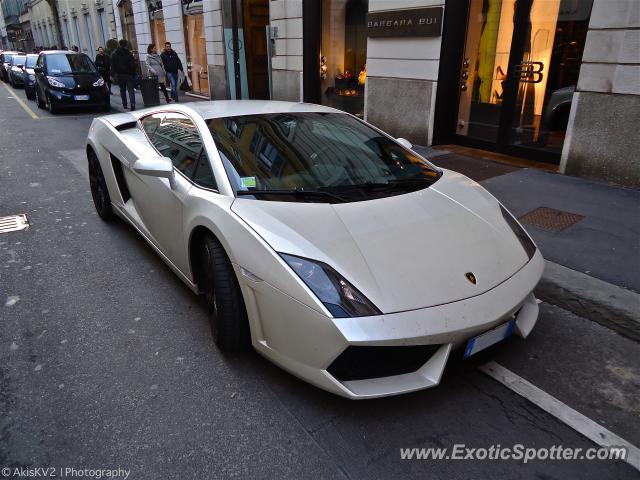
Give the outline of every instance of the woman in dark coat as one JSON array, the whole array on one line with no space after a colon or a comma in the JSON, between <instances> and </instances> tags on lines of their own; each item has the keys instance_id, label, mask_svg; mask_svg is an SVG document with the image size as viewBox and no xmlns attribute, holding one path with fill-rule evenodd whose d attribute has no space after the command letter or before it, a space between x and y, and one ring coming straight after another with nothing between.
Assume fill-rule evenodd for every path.
<instances>
[{"instance_id":1,"label":"woman in dark coat","mask_svg":"<svg viewBox=\"0 0 640 480\"><path fill-rule=\"evenodd\" d=\"M108 86L109 92L111 95L111 90L112 82L111 84L110 65L110 61L109 57L105 53L104 48L99 46L95 61L95 64L100 74Z\"/></svg>"}]
</instances>

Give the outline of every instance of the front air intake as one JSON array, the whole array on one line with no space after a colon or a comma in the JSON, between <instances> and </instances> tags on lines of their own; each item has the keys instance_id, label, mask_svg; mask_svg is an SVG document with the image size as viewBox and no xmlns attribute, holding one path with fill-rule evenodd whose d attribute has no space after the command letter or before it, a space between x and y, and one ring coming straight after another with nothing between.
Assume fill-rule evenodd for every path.
<instances>
[{"instance_id":1,"label":"front air intake","mask_svg":"<svg viewBox=\"0 0 640 480\"><path fill-rule=\"evenodd\" d=\"M419 346L349 346L334 360L327 370L333 376L340 381L346 381L361 380L399 375L414 372L424 365L442 345L421 345Z\"/></svg>"}]
</instances>

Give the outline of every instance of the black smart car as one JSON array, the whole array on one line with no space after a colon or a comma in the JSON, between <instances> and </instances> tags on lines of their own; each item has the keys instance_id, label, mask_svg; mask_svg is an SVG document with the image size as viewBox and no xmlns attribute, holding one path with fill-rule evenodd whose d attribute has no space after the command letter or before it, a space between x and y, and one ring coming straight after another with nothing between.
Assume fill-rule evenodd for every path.
<instances>
[{"instance_id":1,"label":"black smart car","mask_svg":"<svg viewBox=\"0 0 640 480\"><path fill-rule=\"evenodd\" d=\"M35 94L38 107L47 108L53 114L63 107L88 107L99 108L105 111L110 111L110 97L108 89L93 62L86 54L69 51L47 51L41 53L34 68L35 76Z\"/></svg>"},{"instance_id":2,"label":"black smart car","mask_svg":"<svg viewBox=\"0 0 640 480\"><path fill-rule=\"evenodd\" d=\"M21 52L13 51L5 51L0 54L0 79L5 82L9 82L9 75L8 70L11 60L14 55L19 55Z\"/></svg>"}]
</instances>

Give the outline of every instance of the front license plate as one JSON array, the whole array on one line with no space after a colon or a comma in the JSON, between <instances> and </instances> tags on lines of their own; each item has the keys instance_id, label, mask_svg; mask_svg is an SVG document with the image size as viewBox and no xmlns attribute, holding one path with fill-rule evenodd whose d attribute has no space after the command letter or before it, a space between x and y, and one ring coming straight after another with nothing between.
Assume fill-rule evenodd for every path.
<instances>
[{"instance_id":1,"label":"front license plate","mask_svg":"<svg viewBox=\"0 0 640 480\"><path fill-rule=\"evenodd\" d=\"M467 358L474 354L487 348L509 337L512 333L515 323L515 319L513 319L508 322L497 327L483 334L468 340L464 354L464 358Z\"/></svg>"},{"instance_id":2,"label":"front license plate","mask_svg":"<svg viewBox=\"0 0 640 480\"><path fill-rule=\"evenodd\" d=\"M90 99L90 96L88 95L75 95L74 98L74 100L79 101L86 101Z\"/></svg>"}]
</instances>

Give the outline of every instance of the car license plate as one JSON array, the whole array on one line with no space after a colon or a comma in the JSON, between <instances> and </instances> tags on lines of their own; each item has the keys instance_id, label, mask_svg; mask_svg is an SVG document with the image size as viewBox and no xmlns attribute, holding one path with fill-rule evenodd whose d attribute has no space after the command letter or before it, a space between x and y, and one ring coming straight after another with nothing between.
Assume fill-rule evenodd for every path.
<instances>
[{"instance_id":1,"label":"car license plate","mask_svg":"<svg viewBox=\"0 0 640 480\"><path fill-rule=\"evenodd\" d=\"M90 96L88 95L75 95L74 98L74 100L79 101L86 101L90 99Z\"/></svg>"},{"instance_id":2,"label":"car license plate","mask_svg":"<svg viewBox=\"0 0 640 480\"><path fill-rule=\"evenodd\" d=\"M509 337L512 333L516 319L512 319L512 320L478 336L468 340L464 354L464 358L467 358L474 354L491 346Z\"/></svg>"}]
</instances>

